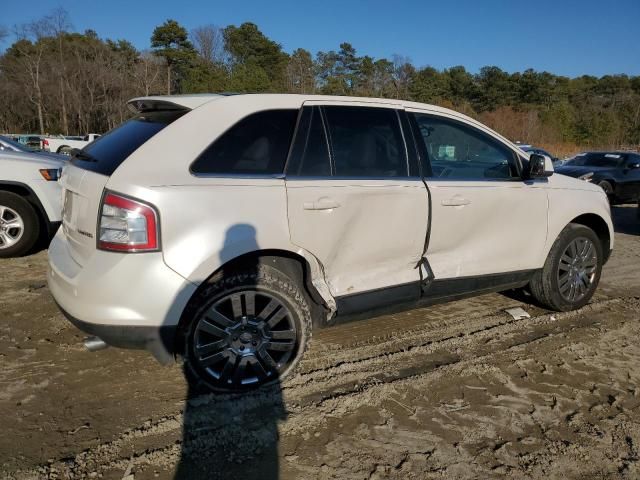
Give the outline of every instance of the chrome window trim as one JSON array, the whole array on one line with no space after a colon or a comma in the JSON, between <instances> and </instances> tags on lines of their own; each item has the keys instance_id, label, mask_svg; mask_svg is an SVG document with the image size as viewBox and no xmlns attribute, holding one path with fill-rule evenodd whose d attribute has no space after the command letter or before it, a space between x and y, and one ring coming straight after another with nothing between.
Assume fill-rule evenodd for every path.
<instances>
[{"instance_id":1,"label":"chrome window trim","mask_svg":"<svg viewBox=\"0 0 640 480\"><path fill-rule=\"evenodd\" d=\"M285 181L304 181L323 180L330 181L334 180L345 181L366 181L370 180L381 181L394 181L398 182L409 181L414 181L422 183L422 178L418 176L406 177L372 177L360 176L356 177L352 176L304 176L305 177L297 176L293 176L289 177L285 176Z\"/></svg>"},{"instance_id":2,"label":"chrome window trim","mask_svg":"<svg viewBox=\"0 0 640 480\"><path fill-rule=\"evenodd\" d=\"M192 174L191 175L196 178L206 178L239 179L285 179L285 173L259 174L215 174L216 173L208 174Z\"/></svg>"}]
</instances>

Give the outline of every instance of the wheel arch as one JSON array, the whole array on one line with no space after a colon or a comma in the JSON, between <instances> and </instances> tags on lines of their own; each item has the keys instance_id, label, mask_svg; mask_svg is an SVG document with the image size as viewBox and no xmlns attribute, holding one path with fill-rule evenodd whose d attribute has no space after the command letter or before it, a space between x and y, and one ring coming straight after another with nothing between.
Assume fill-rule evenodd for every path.
<instances>
[{"instance_id":1,"label":"wheel arch","mask_svg":"<svg viewBox=\"0 0 640 480\"><path fill-rule=\"evenodd\" d=\"M321 276L322 267L316 259L305 252L299 253L281 249L263 249L244 253L229 260L220 266L204 280L192 294L179 319L174 349L176 353L180 354L183 343L183 335L185 328L197 306L197 299L200 292L212 281L223 275L225 271L231 271L258 264L271 266L288 276L300 282L303 286L305 295L310 299L314 327L326 325L336 309L335 302Z\"/></svg>"},{"instance_id":2,"label":"wheel arch","mask_svg":"<svg viewBox=\"0 0 640 480\"><path fill-rule=\"evenodd\" d=\"M604 255L604 263L607 263L611 250L611 233L608 224L600 215L593 213L586 213L572 219L570 223L573 223L583 225L593 230L601 241Z\"/></svg>"},{"instance_id":3,"label":"wheel arch","mask_svg":"<svg viewBox=\"0 0 640 480\"><path fill-rule=\"evenodd\" d=\"M39 198L32 188L25 184L20 182L4 181L0 181L0 191L4 191L16 194L22 197L30 203L34 208L41 224L40 226L49 234L51 234L51 222L47 213Z\"/></svg>"}]
</instances>

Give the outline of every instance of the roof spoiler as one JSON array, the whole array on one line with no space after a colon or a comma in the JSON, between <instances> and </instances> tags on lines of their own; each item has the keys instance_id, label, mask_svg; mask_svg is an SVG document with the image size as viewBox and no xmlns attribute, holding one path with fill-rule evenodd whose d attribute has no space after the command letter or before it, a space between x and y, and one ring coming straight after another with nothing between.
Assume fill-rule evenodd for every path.
<instances>
[{"instance_id":1,"label":"roof spoiler","mask_svg":"<svg viewBox=\"0 0 640 480\"><path fill-rule=\"evenodd\" d=\"M146 98L136 98L127 102L127 106L132 113L141 113L153 111L163 111L172 110L176 111L181 110L191 110L187 107L170 101Z\"/></svg>"}]
</instances>

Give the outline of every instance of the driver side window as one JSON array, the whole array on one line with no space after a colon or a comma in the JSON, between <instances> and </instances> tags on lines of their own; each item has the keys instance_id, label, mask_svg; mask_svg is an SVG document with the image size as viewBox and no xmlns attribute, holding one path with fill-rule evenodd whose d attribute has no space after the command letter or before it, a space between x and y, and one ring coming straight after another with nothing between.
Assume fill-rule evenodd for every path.
<instances>
[{"instance_id":1,"label":"driver side window","mask_svg":"<svg viewBox=\"0 0 640 480\"><path fill-rule=\"evenodd\" d=\"M432 178L447 178L473 180L507 180L519 177L515 162L515 154L508 148L479 130L460 122L425 114L414 114L427 155L431 165Z\"/></svg>"}]
</instances>

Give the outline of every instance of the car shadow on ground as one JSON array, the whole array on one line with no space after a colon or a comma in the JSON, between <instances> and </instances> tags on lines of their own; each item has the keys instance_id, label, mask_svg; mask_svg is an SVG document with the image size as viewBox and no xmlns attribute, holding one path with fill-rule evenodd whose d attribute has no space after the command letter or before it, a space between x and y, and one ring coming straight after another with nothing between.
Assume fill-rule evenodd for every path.
<instances>
[{"instance_id":1,"label":"car shadow on ground","mask_svg":"<svg viewBox=\"0 0 640 480\"><path fill-rule=\"evenodd\" d=\"M619 233L640 236L640 206L627 205L623 206L612 206L611 209L615 232Z\"/></svg>"},{"instance_id":2,"label":"car shadow on ground","mask_svg":"<svg viewBox=\"0 0 640 480\"><path fill-rule=\"evenodd\" d=\"M185 363L183 368L188 387L183 417L183 429L180 460L175 471L175 480L203 480L244 478L248 479L275 480L279 478L278 435L278 424L286 418L286 410L279 381L263 387L241 393L225 394L210 393L194 375L194 371ZM238 248L248 251L259 250L254 226L246 224L237 224L228 229L220 255L220 264L224 265L234 257ZM206 312L223 294L214 288L210 293L203 294L205 304L195 304L193 308ZM259 266L257 259L242 262L242 274L257 277ZM224 267L210 281L213 286L223 278L230 278L238 273L234 270L225 275ZM192 310L194 321L201 315ZM241 361L236 359L236 369ZM230 382L236 381L232 376Z\"/></svg>"}]
</instances>

